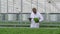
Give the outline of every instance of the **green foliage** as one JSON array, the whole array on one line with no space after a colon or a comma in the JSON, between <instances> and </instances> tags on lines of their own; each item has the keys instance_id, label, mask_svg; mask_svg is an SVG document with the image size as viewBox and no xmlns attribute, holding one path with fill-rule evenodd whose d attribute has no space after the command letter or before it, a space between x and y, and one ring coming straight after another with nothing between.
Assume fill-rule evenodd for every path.
<instances>
[{"instance_id":1,"label":"green foliage","mask_svg":"<svg viewBox=\"0 0 60 34\"><path fill-rule=\"evenodd\" d=\"M52 29L40 28L0 28L0 34L60 34L60 29L53 29L52 27Z\"/></svg>"},{"instance_id":2,"label":"green foliage","mask_svg":"<svg viewBox=\"0 0 60 34\"><path fill-rule=\"evenodd\" d=\"M37 24L39 21L39 19L38 18L34 18L34 20Z\"/></svg>"}]
</instances>

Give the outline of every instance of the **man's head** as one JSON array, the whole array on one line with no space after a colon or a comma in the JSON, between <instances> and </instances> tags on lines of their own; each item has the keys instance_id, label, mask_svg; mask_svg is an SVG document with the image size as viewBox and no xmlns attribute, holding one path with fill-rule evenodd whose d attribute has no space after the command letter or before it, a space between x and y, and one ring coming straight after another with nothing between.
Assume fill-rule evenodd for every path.
<instances>
[{"instance_id":1,"label":"man's head","mask_svg":"<svg viewBox=\"0 0 60 34\"><path fill-rule=\"evenodd\" d=\"M36 15L37 10L38 9L34 8L32 9L33 13L35 13Z\"/></svg>"}]
</instances>

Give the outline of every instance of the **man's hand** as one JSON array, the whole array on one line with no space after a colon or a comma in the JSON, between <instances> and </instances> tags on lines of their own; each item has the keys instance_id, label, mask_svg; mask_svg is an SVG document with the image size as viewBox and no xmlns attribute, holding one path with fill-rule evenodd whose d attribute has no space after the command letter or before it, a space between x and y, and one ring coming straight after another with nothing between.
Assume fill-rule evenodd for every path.
<instances>
[{"instance_id":1,"label":"man's hand","mask_svg":"<svg viewBox=\"0 0 60 34\"><path fill-rule=\"evenodd\" d=\"M32 18L28 18L29 20L30 22Z\"/></svg>"}]
</instances>

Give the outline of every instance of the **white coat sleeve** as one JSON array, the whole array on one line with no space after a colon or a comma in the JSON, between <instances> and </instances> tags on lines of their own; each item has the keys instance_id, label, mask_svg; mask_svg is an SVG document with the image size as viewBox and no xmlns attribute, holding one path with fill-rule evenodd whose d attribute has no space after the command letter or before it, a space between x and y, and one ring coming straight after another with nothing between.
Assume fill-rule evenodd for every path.
<instances>
[{"instance_id":1,"label":"white coat sleeve","mask_svg":"<svg viewBox=\"0 0 60 34\"><path fill-rule=\"evenodd\" d=\"M39 22L43 21L44 20L42 15L39 13L39 18L40 18Z\"/></svg>"},{"instance_id":2,"label":"white coat sleeve","mask_svg":"<svg viewBox=\"0 0 60 34\"><path fill-rule=\"evenodd\" d=\"M31 13L30 18L33 18L34 14L33 16L33 13Z\"/></svg>"},{"instance_id":3,"label":"white coat sleeve","mask_svg":"<svg viewBox=\"0 0 60 34\"><path fill-rule=\"evenodd\" d=\"M33 13L31 13L30 18L31 18L31 22L35 21L33 19L34 17Z\"/></svg>"}]
</instances>

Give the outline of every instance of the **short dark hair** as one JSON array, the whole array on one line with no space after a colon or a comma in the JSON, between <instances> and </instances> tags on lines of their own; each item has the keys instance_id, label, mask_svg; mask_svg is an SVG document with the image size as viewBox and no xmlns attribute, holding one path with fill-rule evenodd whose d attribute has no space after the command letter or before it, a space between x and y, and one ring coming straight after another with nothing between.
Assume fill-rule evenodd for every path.
<instances>
[{"instance_id":1,"label":"short dark hair","mask_svg":"<svg viewBox=\"0 0 60 34\"><path fill-rule=\"evenodd\" d=\"M35 9L37 8L32 8L32 10Z\"/></svg>"}]
</instances>

